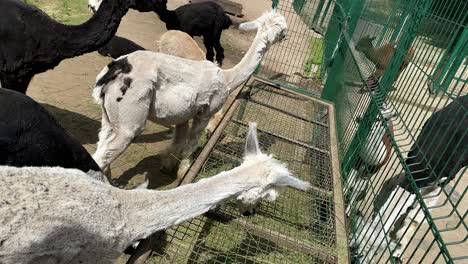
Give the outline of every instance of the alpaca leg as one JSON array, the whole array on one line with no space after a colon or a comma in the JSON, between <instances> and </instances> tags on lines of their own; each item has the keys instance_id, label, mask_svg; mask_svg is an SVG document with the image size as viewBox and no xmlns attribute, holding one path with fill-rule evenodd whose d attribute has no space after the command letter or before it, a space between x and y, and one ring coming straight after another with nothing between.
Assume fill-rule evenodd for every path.
<instances>
[{"instance_id":1,"label":"alpaca leg","mask_svg":"<svg viewBox=\"0 0 468 264\"><path fill-rule=\"evenodd\" d=\"M207 125L210 119L205 117L203 118L194 118L192 124L185 149L182 152L183 161L182 159L177 175L179 178L183 177L188 170L191 164L191 156L196 148L201 135L204 129Z\"/></svg>"},{"instance_id":2,"label":"alpaca leg","mask_svg":"<svg viewBox=\"0 0 468 264\"><path fill-rule=\"evenodd\" d=\"M220 42L221 34L222 31L220 29L219 33L216 34L214 38L214 48L216 52L216 61L217 61L219 66L223 66L222 65L224 58L224 51L223 47L222 47Z\"/></svg>"},{"instance_id":3,"label":"alpaca leg","mask_svg":"<svg viewBox=\"0 0 468 264\"><path fill-rule=\"evenodd\" d=\"M206 35L202 38L204 39L204 44L206 48L207 52L206 53L206 59L210 61L214 61L214 52L213 48L214 46L213 41L211 37L211 36Z\"/></svg>"},{"instance_id":4,"label":"alpaca leg","mask_svg":"<svg viewBox=\"0 0 468 264\"><path fill-rule=\"evenodd\" d=\"M186 122L182 124L176 125L174 138L168 150L162 155L161 162L161 169L169 172L173 170L179 161L182 157L182 151L186 144L188 132L189 132L189 124L190 123Z\"/></svg>"},{"instance_id":5,"label":"alpaca leg","mask_svg":"<svg viewBox=\"0 0 468 264\"><path fill-rule=\"evenodd\" d=\"M113 94L109 95L106 94L105 102L103 108L102 129L99 135L99 140L96 151L93 158L104 172L109 169L110 164L122 154L134 138L143 132L145 127L149 112L150 104L152 100L152 93L150 89L145 92L144 87L139 87L142 89L137 89L129 88L123 100L116 100ZM121 96L120 90L116 93Z\"/></svg>"},{"instance_id":6,"label":"alpaca leg","mask_svg":"<svg viewBox=\"0 0 468 264\"><path fill-rule=\"evenodd\" d=\"M122 128L114 130L109 134L107 139L100 143L93 157L104 173L109 173L110 169L110 164L122 154L128 147L134 138L140 134L142 130L138 129Z\"/></svg>"},{"instance_id":7,"label":"alpaca leg","mask_svg":"<svg viewBox=\"0 0 468 264\"><path fill-rule=\"evenodd\" d=\"M110 172L109 165L108 163L104 161L105 159L103 155L104 154L103 150L105 149L105 145L108 144L110 139L112 135L112 128L106 117L105 117L103 113L102 122L101 120L102 125L101 129L98 135L98 141L96 151L93 155L93 158L98 165L104 173L108 173L108 176L110 176Z\"/></svg>"}]
</instances>

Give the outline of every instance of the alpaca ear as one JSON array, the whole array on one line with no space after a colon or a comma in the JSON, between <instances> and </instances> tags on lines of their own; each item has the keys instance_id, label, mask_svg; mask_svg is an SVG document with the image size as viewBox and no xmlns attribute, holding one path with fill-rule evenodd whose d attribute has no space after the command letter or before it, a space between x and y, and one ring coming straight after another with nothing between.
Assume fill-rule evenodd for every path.
<instances>
[{"instance_id":1,"label":"alpaca ear","mask_svg":"<svg viewBox=\"0 0 468 264\"><path fill-rule=\"evenodd\" d=\"M260 23L256 21L251 21L249 22L245 22L240 24L239 26L239 30L244 31L251 31L259 29Z\"/></svg>"},{"instance_id":2,"label":"alpaca ear","mask_svg":"<svg viewBox=\"0 0 468 264\"><path fill-rule=\"evenodd\" d=\"M275 184L275 185L280 186L285 186L293 188L298 190L305 191L309 190L311 188L311 184L309 182L303 181L292 176L288 175L283 175L285 176L281 176Z\"/></svg>"},{"instance_id":3,"label":"alpaca ear","mask_svg":"<svg viewBox=\"0 0 468 264\"><path fill-rule=\"evenodd\" d=\"M253 155L261 153L259 146L257 134L257 123L253 122L249 123L249 130L247 136L245 148L245 155Z\"/></svg>"}]
</instances>

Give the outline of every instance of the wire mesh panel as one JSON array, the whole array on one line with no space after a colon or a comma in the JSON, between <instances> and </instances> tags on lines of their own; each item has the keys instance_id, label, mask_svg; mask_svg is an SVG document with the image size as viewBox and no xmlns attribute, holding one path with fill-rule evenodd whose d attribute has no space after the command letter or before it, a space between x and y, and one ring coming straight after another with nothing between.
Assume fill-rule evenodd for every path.
<instances>
[{"instance_id":1,"label":"wire mesh panel","mask_svg":"<svg viewBox=\"0 0 468 264\"><path fill-rule=\"evenodd\" d=\"M273 81L300 92L312 95L320 96L323 86L323 81L327 63L328 63L324 57L324 50L327 45L325 37L323 37L331 17L331 12L334 6L334 1L330 0L313 1L295 0L291 0L281 1L275 0L272 5L286 18L288 25L287 39L272 47L267 53L262 61L261 65L257 71L255 76Z\"/></svg>"},{"instance_id":2,"label":"wire mesh panel","mask_svg":"<svg viewBox=\"0 0 468 264\"><path fill-rule=\"evenodd\" d=\"M468 204L464 198L467 191L468 181L466 167L468 160L467 147L468 116L467 83L468 1L449 1L412 0L404 1L348 1L344 0L335 2L341 9L336 15L347 14L347 21L331 17L331 21L343 21L337 26L341 33L325 35L337 42L337 54L329 71L322 97L335 103L341 165L349 219L349 237L353 261L367 263L441 263L466 262L468 257L466 253L468 233L466 219Z\"/></svg>"},{"instance_id":3,"label":"wire mesh panel","mask_svg":"<svg viewBox=\"0 0 468 264\"><path fill-rule=\"evenodd\" d=\"M241 165L249 122L257 122L259 142L263 152L273 154L276 158L285 163L295 176L312 184L314 189L306 193L290 189L283 190L278 199L274 203L263 202L256 212L255 216L247 218L241 216L235 201L228 201L206 214L182 225L167 230L161 237L160 248L154 251L150 263L347 263L348 258L343 223L343 210L335 208L335 197L341 197L341 188L335 182L339 177L339 169L332 166L332 154L337 152L330 137L330 106L309 98L281 90L258 82L244 89L242 99L237 99L233 114L197 174L195 181Z\"/></svg>"}]
</instances>

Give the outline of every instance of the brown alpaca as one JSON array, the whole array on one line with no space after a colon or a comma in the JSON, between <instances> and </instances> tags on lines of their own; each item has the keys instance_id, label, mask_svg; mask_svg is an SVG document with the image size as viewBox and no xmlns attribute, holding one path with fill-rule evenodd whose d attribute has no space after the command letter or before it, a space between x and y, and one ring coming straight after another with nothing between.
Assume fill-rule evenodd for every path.
<instances>
[{"instance_id":1,"label":"brown alpaca","mask_svg":"<svg viewBox=\"0 0 468 264\"><path fill-rule=\"evenodd\" d=\"M378 48L375 48L372 43L375 37L365 36L358 41L355 47L356 50L362 52L366 57L368 59L375 64L376 68L374 73L372 77L377 82L383 75L389 62L393 55L396 49L396 43L389 43L385 44ZM409 62L413 59L414 55L414 48L410 47L406 56L403 62L400 66L396 79L397 79L403 70L408 66Z\"/></svg>"}]
</instances>

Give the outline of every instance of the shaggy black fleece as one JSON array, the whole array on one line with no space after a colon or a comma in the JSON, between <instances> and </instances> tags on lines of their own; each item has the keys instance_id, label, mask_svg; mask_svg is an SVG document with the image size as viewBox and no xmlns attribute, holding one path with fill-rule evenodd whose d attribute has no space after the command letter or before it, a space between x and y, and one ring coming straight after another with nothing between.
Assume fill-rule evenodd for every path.
<instances>
[{"instance_id":1,"label":"shaggy black fleece","mask_svg":"<svg viewBox=\"0 0 468 264\"><path fill-rule=\"evenodd\" d=\"M116 36L114 36L105 46L99 49L98 48L98 53L104 56L109 56L115 59L119 58L121 56L126 55L139 50L146 50L143 47L128 39L122 37Z\"/></svg>"},{"instance_id":2,"label":"shaggy black fleece","mask_svg":"<svg viewBox=\"0 0 468 264\"><path fill-rule=\"evenodd\" d=\"M227 16L222 8L217 4L209 1L205 2L188 4L181 6L174 10L167 10L167 0L155 0L154 10L163 22L165 22L168 30L179 30L185 32L191 36L202 36L203 38L206 49L206 56L207 60L214 61L214 54L213 47L216 51L216 61L221 65L224 58L224 50L220 43L222 31L230 27L232 23L231 19Z\"/></svg>"},{"instance_id":3,"label":"shaggy black fleece","mask_svg":"<svg viewBox=\"0 0 468 264\"><path fill-rule=\"evenodd\" d=\"M99 11L95 13L91 19L79 26L69 26L61 24L55 21L39 9L20 0L0 0L0 81L3 88L12 89L22 93L26 93L28 85L34 75L46 71L55 67L64 59L77 56L94 51L105 45L115 34L122 18L126 13L132 1L126 0L104 0Z\"/></svg>"},{"instance_id":4,"label":"shaggy black fleece","mask_svg":"<svg viewBox=\"0 0 468 264\"><path fill-rule=\"evenodd\" d=\"M87 173L89 170L100 171L100 169L91 156L81 144L72 136L67 133L60 125L54 117L45 110L42 106L26 95L10 90L0 88L0 165L6 165L18 167L31 166L57 166L67 168L75 168Z\"/></svg>"}]
</instances>

